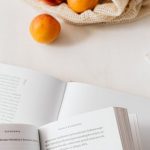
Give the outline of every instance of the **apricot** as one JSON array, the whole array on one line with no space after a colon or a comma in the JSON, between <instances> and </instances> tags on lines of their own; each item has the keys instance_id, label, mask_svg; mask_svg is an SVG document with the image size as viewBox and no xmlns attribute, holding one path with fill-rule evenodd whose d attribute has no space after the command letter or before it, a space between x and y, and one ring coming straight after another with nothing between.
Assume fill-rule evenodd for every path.
<instances>
[{"instance_id":1,"label":"apricot","mask_svg":"<svg viewBox=\"0 0 150 150\"><path fill-rule=\"evenodd\" d=\"M78 13L81 13L89 9L93 9L99 2L99 0L67 0L68 6L74 11Z\"/></svg>"},{"instance_id":2,"label":"apricot","mask_svg":"<svg viewBox=\"0 0 150 150\"><path fill-rule=\"evenodd\" d=\"M48 4L53 6L61 4L61 3L65 1L63 0L39 0L42 1Z\"/></svg>"},{"instance_id":3,"label":"apricot","mask_svg":"<svg viewBox=\"0 0 150 150\"><path fill-rule=\"evenodd\" d=\"M36 42L45 43L47 44L53 42L58 36L61 30L61 26L59 22L52 16L47 14L41 14L34 18L32 22L31 23L30 28L30 32L34 40L38 41Z\"/></svg>"}]
</instances>

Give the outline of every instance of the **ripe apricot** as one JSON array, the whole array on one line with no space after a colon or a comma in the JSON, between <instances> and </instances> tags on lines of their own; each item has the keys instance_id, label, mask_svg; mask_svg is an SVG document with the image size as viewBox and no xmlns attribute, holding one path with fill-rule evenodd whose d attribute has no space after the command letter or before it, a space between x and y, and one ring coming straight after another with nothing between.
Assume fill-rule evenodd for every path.
<instances>
[{"instance_id":1,"label":"ripe apricot","mask_svg":"<svg viewBox=\"0 0 150 150\"><path fill-rule=\"evenodd\" d=\"M39 0L42 1L48 4L53 6L58 5L64 2L64 0Z\"/></svg>"},{"instance_id":2,"label":"ripe apricot","mask_svg":"<svg viewBox=\"0 0 150 150\"><path fill-rule=\"evenodd\" d=\"M78 13L81 13L89 9L93 9L99 2L99 0L67 0L68 6L74 11Z\"/></svg>"},{"instance_id":3,"label":"ripe apricot","mask_svg":"<svg viewBox=\"0 0 150 150\"><path fill-rule=\"evenodd\" d=\"M60 32L61 28L60 24L55 18L50 15L46 14L41 14L34 18L32 22L31 23L30 28L30 32L33 38L34 39L38 42L42 43L46 43L47 44L53 42L58 36Z\"/></svg>"}]
</instances>

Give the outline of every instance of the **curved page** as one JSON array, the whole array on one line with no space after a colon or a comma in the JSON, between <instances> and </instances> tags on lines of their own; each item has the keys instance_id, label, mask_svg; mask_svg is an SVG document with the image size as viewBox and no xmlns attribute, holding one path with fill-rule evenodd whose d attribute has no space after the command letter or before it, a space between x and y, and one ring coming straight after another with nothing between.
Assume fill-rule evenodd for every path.
<instances>
[{"instance_id":1,"label":"curved page","mask_svg":"<svg viewBox=\"0 0 150 150\"><path fill-rule=\"evenodd\" d=\"M50 122L56 120L60 109L65 89L66 85L67 84L50 76L36 72L31 70L8 65L0 64L0 123L18 122L21 123L33 124L39 126Z\"/></svg>"},{"instance_id":2,"label":"curved page","mask_svg":"<svg viewBox=\"0 0 150 150\"><path fill-rule=\"evenodd\" d=\"M0 149L3 150L40 150L39 140L38 131L35 126L16 124L1 124L0 127Z\"/></svg>"},{"instance_id":3,"label":"curved page","mask_svg":"<svg viewBox=\"0 0 150 150\"><path fill-rule=\"evenodd\" d=\"M44 150L112 150L129 150L123 148L123 144L120 136L118 124L117 122L114 108L107 108L105 109L96 111L83 114L64 120L59 121L57 122L51 123L39 129L41 145L41 149Z\"/></svg>"}]
</instances>

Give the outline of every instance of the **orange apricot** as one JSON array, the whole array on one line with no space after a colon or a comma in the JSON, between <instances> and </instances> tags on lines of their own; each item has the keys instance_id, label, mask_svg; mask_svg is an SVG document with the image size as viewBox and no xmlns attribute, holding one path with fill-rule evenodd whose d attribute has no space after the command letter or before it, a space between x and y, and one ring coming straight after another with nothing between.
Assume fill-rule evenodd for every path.
<instances>
[{"instance_id":1,"label":"orange apricot","mask_svg":"<svg viewBox=\"0 0 150 150\"><path fill-rule=\"evenodd\" d=\"M47 44L53 42L58 36L61 30L61 26L59 22L52 16L47 14L41 14L34 18L32 22L31 23L30 28L30 32L34 40L35 40L40 43L45 43Z\"/></svg>"},{"instance_id":2,"label":"orange apricot","mask_svg":"<svg viewBox=\"0 0 150 150\"><path fill-rule=\"evenodd\" d=\"M89 9L93 9L99 2L99 0L67 0L68 6L74 11L78 13L81 13Z\"/></svg>"}]
</instances>

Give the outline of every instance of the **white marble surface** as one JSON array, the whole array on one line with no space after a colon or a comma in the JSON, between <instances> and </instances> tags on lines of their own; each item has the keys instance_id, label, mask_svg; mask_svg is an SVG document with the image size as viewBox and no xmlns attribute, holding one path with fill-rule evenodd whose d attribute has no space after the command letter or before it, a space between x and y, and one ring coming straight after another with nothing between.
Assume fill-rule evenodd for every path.
<instances>
[{"instance_id":1,"label":"white marble surface","mask_svg":"<svg viewBox=\"0 0 150 150\"><path fill-rule=\"evenodd\" d=\"M82 27L66 24L62 22L62 32L59 38L56 42L49 46L38 44L31 39L28 29L30 22L34 16L38 14L38 12L21 0L14 0L10 1L0 1L0 61L11 64L15 64L38 70L52 75L60 79L67 81L78 81L96 84L102 86L143 96L150 98L150 64L144 56L150 51L150 17L145 18L137 22L123 25L104 25L82 26Z\"/></svg>"}]
</instances>

